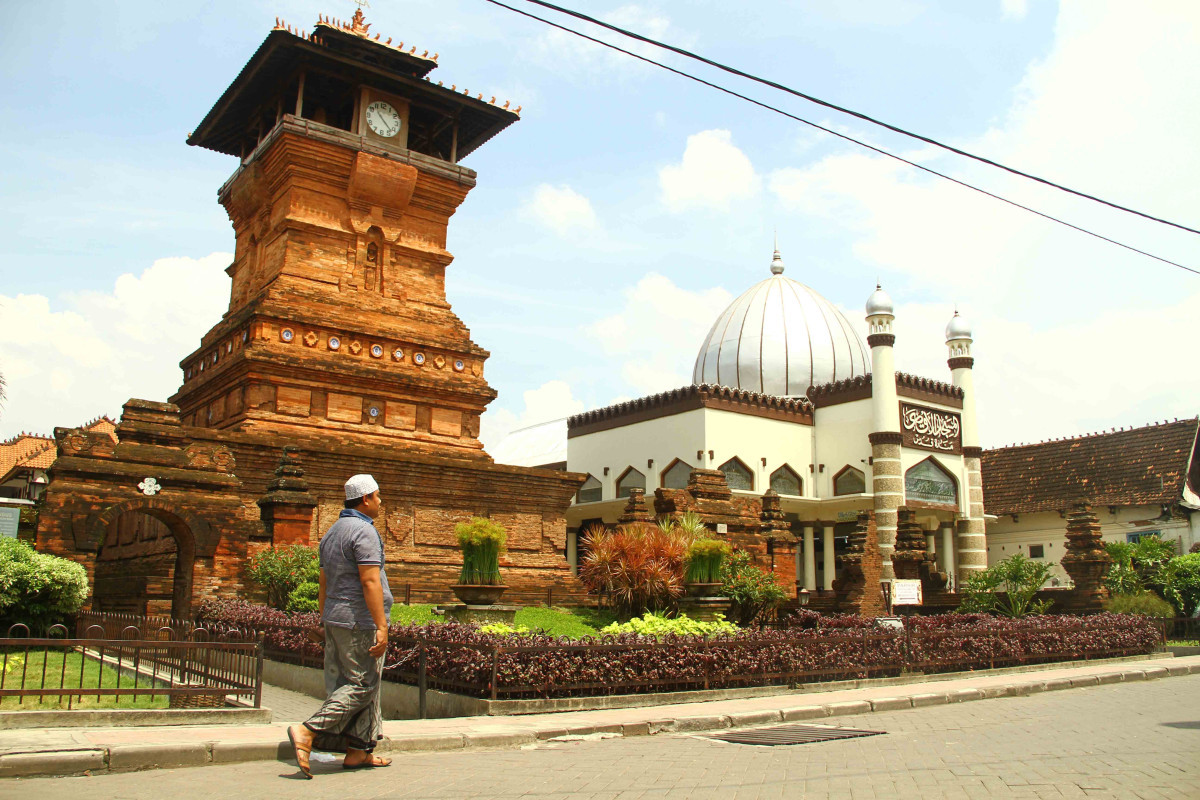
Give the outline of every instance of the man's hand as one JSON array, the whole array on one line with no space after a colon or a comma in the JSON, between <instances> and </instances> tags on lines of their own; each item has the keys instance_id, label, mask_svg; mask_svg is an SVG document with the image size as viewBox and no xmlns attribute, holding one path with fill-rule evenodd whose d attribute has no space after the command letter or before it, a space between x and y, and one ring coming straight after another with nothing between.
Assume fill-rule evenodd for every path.
<instances>
[{"instance_id":1,"label":"man's hand","mask_svg":"<svg viewBox=\"0 0 1200 800\"><path fill-rule=\"evenodd\" d=\"M377 658L383 656L386 650L388 642L388 632L386 628L377 628L375 632L375 644L369 649L369 653L372 657Z\"/></svg>"}]
</instances>

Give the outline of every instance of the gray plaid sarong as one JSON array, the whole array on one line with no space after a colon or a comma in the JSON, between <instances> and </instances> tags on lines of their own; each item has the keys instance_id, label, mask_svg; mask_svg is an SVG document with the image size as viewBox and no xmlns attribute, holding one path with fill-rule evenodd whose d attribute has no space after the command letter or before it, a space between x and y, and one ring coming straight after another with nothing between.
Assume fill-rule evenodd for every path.
<instances>
[{"instance_id":1,"label":"gray plaid sarong","mask_svg":"<svg viewBox=\"0 0 1200 800\"><path fill-rule=\"evenodd\" d=\"M367 652L374 643L375 630L357 630L330 625L325 625L324 675L327 698L321 707L303 724L316 735L313 750L343 753L349 748L371 752L382 735L380 688L384 657L374 658Z\"/></svg>"}]
</instances>

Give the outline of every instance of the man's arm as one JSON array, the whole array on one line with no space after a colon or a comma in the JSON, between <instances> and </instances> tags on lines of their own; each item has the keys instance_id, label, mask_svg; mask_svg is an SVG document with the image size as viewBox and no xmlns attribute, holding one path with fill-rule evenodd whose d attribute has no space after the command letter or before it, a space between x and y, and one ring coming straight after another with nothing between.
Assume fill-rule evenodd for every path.
<instances>
[{"instance_id":1,"label":"man's arm","mask_svg":"<svg viewBox=\"0 0 1200 800\"><path fill-rule=\"evenodd\" d=\"M369 651L372 656L377 658L385 652L388 639L388 625L384 610L383 592L380 577L380 566L376 564L358 565L360 580L366 605L376 626L375 643Z\"/></svg>"},{"instance_id":2,"label":"man's arm","mask_svg":"<svg viewBox=\"0 0 1200 800\"><path fill-rule=\"evenodd\" d=\"M326 574L323 568L319 570L319 585L318 608L319 615L323 618L323 614L326 601Z\"/></svg>"}]
</instances>

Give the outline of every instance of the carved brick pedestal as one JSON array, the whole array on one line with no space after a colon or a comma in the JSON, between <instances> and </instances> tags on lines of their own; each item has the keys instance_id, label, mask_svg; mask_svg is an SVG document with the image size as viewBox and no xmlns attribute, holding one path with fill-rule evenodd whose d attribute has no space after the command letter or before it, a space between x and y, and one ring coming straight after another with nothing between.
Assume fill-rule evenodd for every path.
<instances>
[{"instance_id":1,"label":"carved brick pedestal","mask_svg":"<svg viewBox=\"0 0 1200 800\"><path fill-rule=\"evenodd\" d=\"M1093 613L1102 610L1102 605L1109 595L1104 580L1111 566L1111 559L1103 548L1101 534L1101 526L1088 502L1081 500L1074 504L1068 516L1066 552L1060 562L1064 569L1072 578L1075 587L1061 609L1068 613Z\"/></svg>"},{"instance_id":2,"label":"carved brick pedestal","mask_svg":"<svg viewBox=\"0 0 1200 800\"><path fill-rule=\"evenodd\" d=\"M286 446L275 472L275 479L267 486L267 494L257 500L266 535L275 547L279 547L297 544L309 545L313 511L317 504L317 499L308 493L308 484L303 477L304 473L296 456L296 447Z\"/></svg>"},{"instance_id":3,"label":"carved brick pedestal","mask_svg":"<svg viewBox=\"0 0 1200 800\"><path fill-rule=\"evenodd\" d=\"M859 513L855 531L850 534L847 549L837 556L838 577L834 582L834 588L838 598L839 611L867 616L881 616L885 611L880 585L881 560L879 552L873 512Z\"/></svg>"}]
</instances>

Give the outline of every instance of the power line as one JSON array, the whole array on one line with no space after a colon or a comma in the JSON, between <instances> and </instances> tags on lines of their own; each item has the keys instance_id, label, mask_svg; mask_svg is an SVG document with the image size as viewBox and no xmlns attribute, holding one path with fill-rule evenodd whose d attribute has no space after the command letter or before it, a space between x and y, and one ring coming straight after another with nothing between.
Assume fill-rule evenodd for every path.
<instances>
[{"instance_id":1,"label":"power line","mask_svg":"<svg viewBox=\"0 0 1200 800\"><path fill-rule=\"evenodd\" d=\"M1115 203L1020 170L897 126L842 106L837 105L771 80L759 77L684 49L633 32L581 13L541 0L524 0L529 2L599 26L633 39L667 50L726 72L761 84L840 112L936 147L1091 201L1150 220L1196 234L1200 234L1199 230Z\"/></svg>"},{"instance_id":2,"label":"power line","mask_svg":"<svg viewBox=\"0 0 1200 800\"><path fill-rule=\"evenodd\" d=\"M994 193L855 138L798 116L769 104L663 63L612 44L497 0L484 1L652 65L682 77L791 119L922 171L1056 223L1130 251L1200 276L1200 270L1195 269L1124 243ZM539 0L526 0L533 3Z\"/></svg>"}]
</instances>

